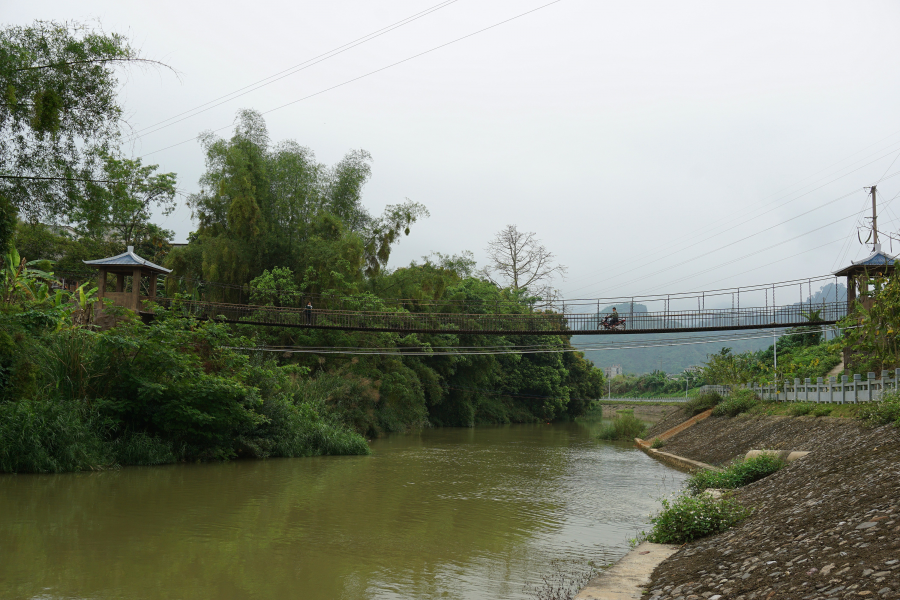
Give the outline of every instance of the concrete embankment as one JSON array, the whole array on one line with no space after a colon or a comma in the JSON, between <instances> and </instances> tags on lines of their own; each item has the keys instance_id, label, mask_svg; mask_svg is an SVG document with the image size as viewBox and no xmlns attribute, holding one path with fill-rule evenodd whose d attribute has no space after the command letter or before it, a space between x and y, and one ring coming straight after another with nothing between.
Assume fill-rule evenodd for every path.
<instances>
[{"instance_id":1,"label":"concrete embankment","mask_svg":"<svg viewBox=\"0 0 900 600\"><path fill-rule=\"evenodd\" d=\"M823 600L853 598L900 599L900 430L892 427L870 428L852 419L793 417L742 416L731 419L710 417L670 437L664 451L693 460L720 466L755 449L810 451L809 455L793 462L774 475L733 492L734 499L755 510L749 518L728 532L686 544L655 568L644 597L653 600Z\"/></svg>"},{"instance_id":2,"label":"concrete embankment","mask_svg":"<svg viewBox=\"0 0 900 600\"><path fill-rule=\"evenodd\" d=\"M640 600L649 582L652 571L664 560L676 552L679 546L645 543L639 545L614 565L606 570L588 584L582 591L578 593L574 600Z\"/></svg>"}]
</instances>

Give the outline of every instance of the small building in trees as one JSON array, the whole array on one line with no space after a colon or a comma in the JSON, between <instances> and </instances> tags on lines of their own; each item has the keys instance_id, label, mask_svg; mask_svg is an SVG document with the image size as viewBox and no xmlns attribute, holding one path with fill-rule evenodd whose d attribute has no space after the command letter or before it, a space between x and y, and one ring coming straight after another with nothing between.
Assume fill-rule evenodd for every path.
<instances>
[{"instance_id":1,"label":"small building in trees","mask_svg":"<svg viewBox=\"0 0 900 600\"><path fill-rule=\"evenodd\" d=\"M846 277L847 283L847 298L848 314L852 311L857 299L867 309L871 308L874 303L874 297L877 292L878 278L886 275L894 270L896 258L884 252L881 248L881 244L876 243L871 254L860 261L852 261L851 265L833 273L839 277Z\"/></svg>"},{"instance_id":2,"label":"small building in trees","mask_svg":"<svg viewBox=\"0 0 900 600\"><path fill-rule=\"evenodd\" d=\"M847 315L852 314L857 302L868 311L874 306L880 285L880 279L893 272L897 258L886 253L882 249L880 243L875 243L872 252L864 259L857 261L852 261L850 265L834 273L837 277L846 277L847 299ZM852 361L852 354L849 348L844 348L843 355L844 367L849 369Z\"/></svg>"},{"instance_id":3,"label":"small building in trees","mask_svg":"<svg viewBox=\"0 0 900 600\"><path fill-rule=\"evenodd\" d=\"M144 311L142 302L154 298L157 292L157 276L169 274L171 270L155 264L135 254L133 246L128 246L126 252L112 257L82 262L98 269L97 288L98 299L110 298L114 305L130 309L136 312ZM110 279L110 275L115 276L114 284ZM113 287L114 291L110 291L108 287Z\"/></svg>"}]
</instances>

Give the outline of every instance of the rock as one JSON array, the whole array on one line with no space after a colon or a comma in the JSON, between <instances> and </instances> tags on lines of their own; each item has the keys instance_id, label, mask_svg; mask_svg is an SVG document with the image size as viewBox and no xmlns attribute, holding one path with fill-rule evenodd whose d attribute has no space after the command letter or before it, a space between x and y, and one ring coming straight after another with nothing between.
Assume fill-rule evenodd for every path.
<instances>
[{"instance_id":1,"label":"rock","mask_svg":"<svg viewBox=\"0 0 900 600\"><path fill-rule=\"evenodd\" d=\"M878 525L878 523L874 521L868 521L870 522L866 522L862 523L855 528L856 529L858 530L867 529Z\"/></svg>"},{"instance_id":2,"label":"rock","mask_svg":"<svg viewBox=\"0 0 900 600\"><path fill-rule=\"evenodd\" d=\"M872 576L877 578L880 577L885 577L889 575L890 575L890 571L881 571L873 574Z\"/></svg>"},{"instance_id":3,"label":"rock","mask_svg":"<svg viewBox=\"0 0 900 600\"><path fill-rule=\"evenodd\" d=\"M834 562L829 564L822 568L821 573L823 576L827 576L830 572L835 566Z\"/></svg>"},{"instance_id":4,"label":"rock","mask_svg":"<svg viewBox=\"0 0 900 600\"><path fill-rule=\"evenodd\" d=\"M862 573L863 577L871 575L874 571L873 569L865 569Z\"/></svg>"}]
</instances>

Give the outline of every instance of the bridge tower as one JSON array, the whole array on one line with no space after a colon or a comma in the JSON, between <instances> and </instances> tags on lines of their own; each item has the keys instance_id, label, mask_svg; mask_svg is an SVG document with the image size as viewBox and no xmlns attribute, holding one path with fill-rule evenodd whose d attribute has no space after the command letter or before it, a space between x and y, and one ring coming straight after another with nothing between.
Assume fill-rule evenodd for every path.
<instances>
[{"instance_id":1,"label":"bridge tower","mask_svg":"<svg viewBox=\"0 0 900 600\"><path fill-rule=\"evenodd\" d=\"M82 262L98 269L97 285L98 289L98 299L109 298L114 305L130 309L136 312L142 312L142 302L155 297L157 290L157 276L161 274L167 274L172 271L155 264L135 254L133 246L128 246L126 252L112 257ZM108 327L114 324L110 317L102 315L102 307L95 316L95 322L102 327ZM115 275L115 292L107 292L107 281L110 274ZM142 282L146 278L147 282L148 296L141 295ZM130 282L131 291L126 291Z\"/></svg>"}]
</instances>

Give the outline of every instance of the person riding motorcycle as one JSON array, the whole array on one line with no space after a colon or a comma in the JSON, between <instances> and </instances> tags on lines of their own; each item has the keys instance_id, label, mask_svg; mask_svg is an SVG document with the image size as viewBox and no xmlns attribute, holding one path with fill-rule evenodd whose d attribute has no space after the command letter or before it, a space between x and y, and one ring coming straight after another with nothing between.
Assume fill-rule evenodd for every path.
<instances>
[{"instance_id":1,"label":"person riding motorcycle","mask_svg":"<svg viewBox=\"0 0 900 600\"><path fill-rule=\"evenodd\" d=\"M619 318L617 310L614 306L611 313L604 319L604 325L609 326L616 326L619 322Z\"/></svg>"}]
</instances>

